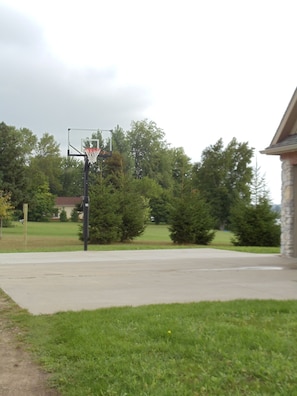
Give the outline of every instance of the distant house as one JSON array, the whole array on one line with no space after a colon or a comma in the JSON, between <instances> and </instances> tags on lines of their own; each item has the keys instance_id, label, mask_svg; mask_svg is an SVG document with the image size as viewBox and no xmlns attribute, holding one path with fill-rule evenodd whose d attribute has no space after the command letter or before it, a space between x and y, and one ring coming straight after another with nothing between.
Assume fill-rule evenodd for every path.
<instances>
[{"instance_id":1,"label":"distant house","mask_svg":"<svg viewBox=\"0 0 297 396\"><path fill-rule=\"evenodd\" d=\"M288 257L297 257L297 88L290 101L278 128L269 146L264 150L260 152L269 155L279 155L282 163L282 192L281 215L281 255Z\"/></svg>"},{"instance_id":2,"label":"distant house","mask_svg":"<svg viewBox=\"0 0 297 396\"><path fill-rule=\"evenodd\" d=\"M67 218L71 218L71 214L74 208L78 207L76 206L82 203L82 197L56 197L55 202L56 212L54 218L59 218L62 211L65 210L67 217Z\"/></svg>"}]
</instances>

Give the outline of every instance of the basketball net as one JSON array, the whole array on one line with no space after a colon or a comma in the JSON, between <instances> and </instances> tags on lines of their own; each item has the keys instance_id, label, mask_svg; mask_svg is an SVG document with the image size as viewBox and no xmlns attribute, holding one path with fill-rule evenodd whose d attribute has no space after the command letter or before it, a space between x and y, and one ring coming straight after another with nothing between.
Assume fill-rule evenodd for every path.
<instances>
[{"instance_id":1,"label":"basketball net","mask_svg":"<svg viewBox=\"0 0 297 396\"><path fill-rule=\"evenodd\" d=\"M85 148L84 150L86 155L87 155L89 163L93 164L96 163L98 155L100 154L101 149L99 148Z\"/></svg>"}]
</instances>

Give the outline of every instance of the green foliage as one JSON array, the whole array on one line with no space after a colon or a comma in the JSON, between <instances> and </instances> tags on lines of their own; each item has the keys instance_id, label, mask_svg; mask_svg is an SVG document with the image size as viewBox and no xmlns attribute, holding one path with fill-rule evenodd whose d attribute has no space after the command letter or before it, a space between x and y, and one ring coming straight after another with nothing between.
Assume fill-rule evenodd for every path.
<instances>
[{"instance_id":1,"label":"green foliage","mask_svg":"<svg viewBox=\"0 0 297 396\"><path fill-rule=\"evenodd\" d=\"M158 197L162 194L163 190L161 187L155 180L148 177L144 177L141 179L137 179L134 183L135 189L137 190L138 194L150 200L151 199Z\"/></svg>"},{"instance_id":2,"label":"green foliage","mask_svg":"<svg viewBox=\"0 0 297 396\"><path fill-rule=\"evenodd\" d=\"M13 207L11 203L11 194L0 190L0 239L2 239L2 228L11 226L11 218Z\"/></svg>"},{"instance_id":3,"label":"green foliage","mask_svg":"<svg viewBox=\"0 0 297 396\"><path fill-rule=\"evenodd\" d=\"M73 208L71 214L71 221L74 222L78 222L79 220L79 212L77 208Z\"/></svg>"},{"instance_id":4,"label":"green foliage","mask_svg":"<svg viewBox=\"0 0 297 396\"><path fill-rule=\"evenodd\" d=\"M107 164L112 170L109 176L104 179L98 176L96 183L91 188L90 220L89 237L90 243L104 244L118 241L125 242L133 240L137 236L141 235L144 230L147 217L148 217L148 204L146 199L138 193L138 182L124 175L122 171L113 163L113 168L111 168L111 161Z\"/></svg>"},{"instance_id":5,"label":"green foliage","mask_svg":"<svg viewBox=\"0 0 297 396\"><path fill-rule=\"evenodd\" d=\"M256 165L253 171L253 176L250 188L251 194L251 203L247 204L241 200L231 209L231 227L234 232L235 236L232 240L232 243L237 246L280 246L280 226L277 221L279 215L272 207L269 200L269 195L266 187L265 178L260 173L260 169L256 163Z\"/></svg>"},{"instance_id":6,"label":"green foliage","mask_svg":"<svg viewBox=\"0 0 297 396\"><path fill-rule=\"evenodd\" d=\"M213 231L214 221L210 214L210 208L203 198L196 192L192 192L191 194L182 196L182 198L177 199L173 205L173 208L171 216L171 224L169 228L170 232L170 237L174 243L181 244L197 244L208 245L213 239L216 233Z\"/></svg>"},{"instance_id":7,"label":"green foliage","mask_svg":"<svg viewBox=\"0 0 297 396\"><path fill-rule=\"evenodd\" d=\"M120 238L121 215L119 213L119 200L118 195L114 192L112 187L101 181L92 186L90 190L90 205L89 228L89 242L92 244L108 244L119 240ZM84 238L81 234L80 239Z\"/></svg>"},{"instance_id":8,"label":"green foliage","mask_svg":"<svg viewBox=\"0 0 297 396\"><path fill-rule=\"evenodd\" d=\"M216 144L205 149L202 154L201 162L194 165L193 170L193 177L194 187L198 189L211 206L212 215L217 219L219 228L224 229L228 224L231 208L239 200L249 202L250 198L250 191L249 186L252 179L252 169L250 164L253 153L253 149L249 148L247 143L239 143L234 137L224 150L223 140L219 139Z\"/></svg>"},{"instance_id":9,"label":"green foliage","mask_svg":"<svg viewBox=\"0 0 297 396\"><path fill-rule=\"evenodd\" d=\"M127 136L133 160L134 168L133 173L134 177L139 179L145 176L149 177L158 181L162 179L164 174L165 169L161 171L159 165L162 163L161 158L163 151L167 146L167 144L164 139L165 135L163 131L152 121L143 120L143 121L132 122L130 131L128 132Z\"/></svg>"},{"instance_id":10,"label":"green foliage","mask_svg":"<svg viewBox=\"0 0 297 396\"><path fill-rule=\"evenodd\" d=\"M123 163L123 169L125 174L129 174L130 175L132 174L133 164L133 159L131 153L130 144L126 134L124 131L121 127L117 125L114 129L112 135L113 155L113 157L115 152L117 152L121 155Z\"/></svg>"},{"instance_id":11,"label":"green foliage","mask_svg":"<svg viewBox=\"0 0 297 396\"><path fill-rule=\"evenodd\" d=\"M157 224L164 223L168 224L170 221L171 203L172 199L170 193L167 191L165 189L159 197L155 197L150 200L151 214L154 218L155 223Z\"/></svg>"},{"instance_id":12,"label":"green foliage","mask_svg":"<svg viewBox=\"0 0 297 396\"><path fill-rule=\"evenodd\" d=\"M273 211L268 199L266 197L258 199L258 204L254 205L250 204L245 206L244 203L240 203L233 208L231 216L231 228L236 237L232 239L232 244L240 246L280 246L280 226L277 222L278 214L274 211Z\"/></svg>"},{"instance_id":13,"label":"green foliage","mask_svg":"<svg viewBox=\"0 0 297 396\"><path fill-rule=\"evenodd\" d=\"M63 209L60 214L60 218L59 216L61 222L67 222L68 220L66 211Z\"/></svg>"},{"instance_id":14,"label":"green foliage","mask_svg":"<svg viewBox=\"0 0 297 396\"><path fill-rule=\"evenodd\" d=\"M258 199L258 188L263 188L262 179L258 178L255 190L251 182L252 171L250 165L253 150L248 147L247 143L239 143L235 138L224 148L222 139L203 151L201 161L193 166L182 148L170 148L166 141L164 132L153 121L144 120L132 122L129 132L117 126L113 132L113 157L105 159L100 159L97 164L91 166L89 183L90 189L98 183L98 178L102 178L106 189L110 188L109 192L103 193L107 203L98 202L101 213L105 219L105 223L96 215L99 224L92 223L90 235L99 234L92 240L102 243L106 235L107 240L130 241L142 234L144 226L143 221L152 215L157 223L169 223L173 198L187 197L192 189L196 189L210 206L212 215L217 221L216 226L224 229L228 224L232 207L239 201L249 204L251 197L254 204ZM21 210L23 202L29 202L29 220L49 220L53 212L51 208L52 195L69 196L82 196L83 168L83 160L75 158L61 158L60 148L52 135L46 133L39 139L28 129L19 129L0 123L0 185L2 190L11 192L11 202L17 210ZM95 210L100 193L92 198L91 212ZM207 243L203 235L197 236L198 243ZM73 212L72 221L78 221L78 212ZM190 222L201 223L193 217ZM132 185L131 176L138 182ZM183 224L180 228L179 234L187 224ZM187 214L187 204L182 210ZM111 206L113 213L107 214ZM102 138L98 130L98 139ZM42 186L48 186L46 192ZM109 223L115 221L114 227ZM192 236L194 231L188 230Z\"/></svg>"},{"instance_id":15,"label":"green foliage","mask_svg":"<svg viewBox=\"0 0 297 396\"><path fill-rule=\"evenodd\" d=\"M29 189L27 182L26 167L29 158L36 142L36 137L27 129L23 128L19 130L12 126L9 126L2 122L0 125L0 185L2 190L11 193L11 201L14 207L20 208Z\"/></svg>"},{"instance_id":16,"label":"green foliage","mask_svg":"<svg viewBox=\"0 0 297 396\"><path fill-rule=\"evenodd\" d=\"M59 195L62 190L61 180L62 166L62 159L60 155L59 145L55 141L53 136L45 133L40 139L37 143L36 148L36 152L35 156L31 159L28 171L31 179L31 183L34 183L32 187L35 188L36 185L40 185L40 180L42 180L47 183L48 183L50 192L55 195Z\"/></svg>"},{"instance_id":17,"label":"green foliage","mask_svg":"<svg viewBox=\"0 0 297 396\"><path fill-rule=\"evenodd\" d=\"M122 188L120 192L118 192L120 199L120 203L119 212L121 216L120 235L120 242L127 242L132 240L136 237L140 236L143 232L145 228L145 224L148 217L148 205L147 201L143 196L138 194L138 192L135 188L137 181L133 182L126 179L125 178Z\"/></svg>"},{"instance_id":18,"label":"green foliage","mask_svg":"<svg viewBox=\"0 0 297 396\"><path fill-rule=\"evenodd\" d=\"M28 218L31 221L49 221L54 213L55 202L54 195L50 193L48 185L45 183L39 186L32 199L29 203Z\"/></svg>"},{"instance_id":19,"label":"green foliage","mask_svg":"<svg viewBox=\"0 0 297 396\"><path fill-rule=\"evenodd\" d=\"M121 223L120 227L121 235L120 242L127 242L132 240L142 234L145 228L145 224L147 216L145 215L146 213L144 209L146 205L144 199L138 196L134 193L125 195L125 201L122 202L121 213Z\"/></svg>"},{"instance_id":20,"label":"green foliage","mask_svg":"<svg viewBox=\"0 0 297 396\"><path fill-rule=\"evenodd\" d=\"M100 177L104 179L108 179L108 184L112 185L114 189L118 190L121 189L122 177L124 173L125 175L124 169L125 165L124 164L124 160L122 156L118 151L114 151L112 157L108 158L102 162L100 169L99 174L100 172ZM94 171L94 167L92 167L92 171L91 176L94 180L98 176L98 172ZM96 180L93 181L96 183Z\"/></svg>"},{"instance_id":21,"label":"green foliage","mask_svg":"<svg viewBox=\"0 0 297 396\"><path fill-rule=\"evenodd\" d=\"M148 200L142 195L144 191L148 194L153 194L156 189L154 182L147 178L143 180L135 180L124 172L124 162L120 153L115 152L113 156L107 160L104 165L104 172L101 172L97 178L93 177L93 183L90 188L91 192L91 199L89 239L90 243L96 243L101 244L121 241L122 242L130 241L142 234L149 213L148 206Z\"/></svg>"},{"instance_id":22,"label":"green foliage","mask_svg":"<svg viewBox=\"0 0 297 396\"><path fill-rule=\"evenodd\" d=\"M269 195L268 190L266 184L265 178L260 172L260 168L256 161L256 164L253 170L253 174L252 181L250 186L251 198L251 203L255 205L257 205L261 199L265 198L269 199Z\"/></svg>"},{"instance_id":23,"label":"green foliage","mask_svg":"<svg viewBox=\"0 0 297 396\"><path fill-rule=\"evenodd\" d=\"M61 167L60 178L61 190L60 195L62 196L69 197L80 196L83 189L83 162L78 160L74 157L66 157L61 160Z\"/></svg>"},{"instance_id":24,"label":"green foliage","mask_svg":"<svg viewBox=\"0 0 297 396\"><path fill-rule=\"evenodd\" d=\"M171 165L173 184L173 194L176 198L186 191L190 191L191 189L192 177L191 179L192 170L192 166L190 162L190 158L186 155L183 148L176 148L171 150L170 154L171 156Z\"/></svg>"},{"instance_id":25,"label":"green foliage","mask_svg":"<svg viewBox=\"0 0 297 396\"><path fill-rule=\"evenodd\" d=\"M0 219L6 219L10 217L13 209L13 206L11 202L11 194L9 193L5 193L5 192L0 190Z\"/></svg>"}]
</instances>

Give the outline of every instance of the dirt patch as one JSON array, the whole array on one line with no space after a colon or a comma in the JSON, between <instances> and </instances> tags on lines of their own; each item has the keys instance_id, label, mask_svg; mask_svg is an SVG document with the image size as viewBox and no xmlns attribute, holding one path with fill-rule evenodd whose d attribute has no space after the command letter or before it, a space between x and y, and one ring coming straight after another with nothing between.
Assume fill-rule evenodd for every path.
<instances>
[{"instance_id":1,"label":"dirt patch","mask_svg":"<svg viewBox=\"0 0 297 396\"><path fill-rule=\"evenodd\" d=\"M13 302L0 290L0 395L7 396L57 396L60 394L55 390L50 388L47 382L49 378L48 374L43 371L34 361L32 357L19 340L20 330L8 319L8 314L15 309Z\"/></svg>"}]
</instances>

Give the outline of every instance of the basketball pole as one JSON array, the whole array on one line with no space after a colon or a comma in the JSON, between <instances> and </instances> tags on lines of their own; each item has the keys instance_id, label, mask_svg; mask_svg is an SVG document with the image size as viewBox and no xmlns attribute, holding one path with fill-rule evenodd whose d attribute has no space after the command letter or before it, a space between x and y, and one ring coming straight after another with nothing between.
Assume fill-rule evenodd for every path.
<instances>
[{"instance_id":1,"label":"basketball pole","mask_svg":"<svg viewBox=\"0 0 297 396\"><path fill-rule=\"evenodd\" d=\"M83 206L83 228L82 233L84 244L84 251L87 251L88 247L89 231L89 209L90 211L89 202L89 172L90 164L96 162L94 156L91 151L87 154L86 148L92 148L96 149L96 145L92 146L86 146L83 142L90 141L94 141L98 142L97 146L100 150L99 143L99 139L93 137L93 133L100 133L101 138L103 143L106 143L106 148L107 148L109 144L109 150L103 150L102 154L99 155L100 151L99 149L96 161L98 156L103 158L112 157L112 130L87 129L75 128L68 128L68 145L67 156L70 157L75 156L84 157L84 166L83 189L83 198L82 202ZM81 133L86 132L88 136L79 140L81 140L79 144L76 140L71 138L71 131L80 131ZM108 136L103 136L102 134L103 132L107 133L108 131ZM105 147L104 144L101 147Z\"/></svg>"},{"instance_id":2,"label":"basketball pole","mask_svg":"<svg viewBox=\"0 0 297 396\"><path fill-rule=\"evenodd\" d=\"M89 167L89 163L88 158L89 157L85 156L84 171L84 186L83 207L83 233L84 247L84 251L87 251L88 247L89 227L89 190L88 185Z\"/></svg>"}]
</instances>

